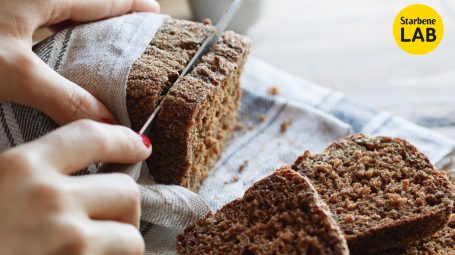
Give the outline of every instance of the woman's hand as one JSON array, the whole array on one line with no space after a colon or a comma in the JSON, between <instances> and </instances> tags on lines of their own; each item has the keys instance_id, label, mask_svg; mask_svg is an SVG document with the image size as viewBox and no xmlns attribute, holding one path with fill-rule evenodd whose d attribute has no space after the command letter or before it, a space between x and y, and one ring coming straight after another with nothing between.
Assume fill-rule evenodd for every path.
<instances>
[{"instance_id":1,"label":"woman's hand","mask_svg":"<svg viewBox=\"0 0 455 255\"><path fill-rule=\"evenodd\" d=\"M104 105L84 89L59 75L49 67L38 57L32 51L32 36L35 30L41 27L57 24L67 20L78 22L86 22L123 14L132 11L146 11L159 12L159 6L155 0L1 0L0 5L0 101L12 101L39 109L46 114L56 122L62 125L78 119L87 118L99 121L110 122L115 122L114 117Z\"/></svg>"},{"instance_id":2,"label":"woman's hand","mask_svg":"<svg viewBox=\"0 0 455 255\"><path fill-rule=\"evenodd\" d=\"M19 254L23 255L66 254L99 254L114 255L143 254L144 246L142 238L137 229L140 218L140 200L137 185L129 176L122 174L115 174L80 176L66 176L94 162L108 162L133 163L143 160L151 154L150 140L124 127L102 124L88 120L81 120L59 129L31 143L16 147L0 155L0 255Z\"/></svg>"}]
</instances>

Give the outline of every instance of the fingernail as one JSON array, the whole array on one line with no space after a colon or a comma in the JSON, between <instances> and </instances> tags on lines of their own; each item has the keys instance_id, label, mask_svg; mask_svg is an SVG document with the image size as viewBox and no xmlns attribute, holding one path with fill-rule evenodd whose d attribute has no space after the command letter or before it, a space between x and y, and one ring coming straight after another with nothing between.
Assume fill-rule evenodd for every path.
<instances>
[{"instance_id":1,"label":"fingernail","mask_svg":"<svg viewBox=\"0 0 455 255\"><path fill-rule=\"evenodd\" d=\"M147 149L149 149L151 146L151 140L144 134L139 134L138 132L138 134L142 139L143 142Z\"/></svg>"},{"instance_id":2,"label":"fingernail","mask_svg":"<svg viewBox=\"0 0 455 255\"><path fill-rule=\"evenodd\" d=\"M110 119L105 118L101 118L100 121L101 122L107 124L112 125L116 124L114 123L116 122Z\"/></svg>"},{"instance_id":3,"label":"fingernail","mask_svg":"<svg viewBox=\"0 0 455 255\"><path fill-rule=\"evenodd\" d=\"M153 1L152 3L154 6L156 12L159 13L161 8L159 3L157 1Z\"/></svg>"}]
</instances>

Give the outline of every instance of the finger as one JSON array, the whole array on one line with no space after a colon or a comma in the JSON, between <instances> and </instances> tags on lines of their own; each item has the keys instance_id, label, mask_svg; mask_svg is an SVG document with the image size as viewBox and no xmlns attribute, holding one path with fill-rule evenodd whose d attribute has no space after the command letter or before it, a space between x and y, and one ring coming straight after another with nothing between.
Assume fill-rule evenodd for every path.
<instances>
[{"instance_id":1,"label":"finger","mask_svg":"<svg viewBox=\"0 0 455 255\"><path fill-rule=\"evenodd\" d=\"M160 12L160 6L158 2L154 0L134 0L133 3L131 10L131 11L136 12L156 12L156 13Z\"/></svg>"},{"instance_id":2,"label":"finger","mask_svg":"<svg viewBox=\"0 0 455 255\"><path fill-rule=\"evenodd\" d=\"M113 255L142 255L144 252L144 241L138 230L132 225L106 221L92 221L92 226L95 233L90 244L90 254Z\"/></svg>"},{"instance_id":3,"label":"finger","mask_svg":"<svg viewBox=\"0 0 455 255\"><path fill-rule=\"evenodd\" d=\"M139 228L140 214L140 196L137 184L130 178L123 174L107 174L103 175L96 175L72 177L69 181L68 188L71 194L75 195L76 200L91 219L102 220L113 220L133 225Z\"/></svg>"},{"instance_id":4,"label":"finger","mask_svg":"<svg viewBox=\"0 0 455 255\"><path fill-rule=\"evenodd\" d=\"M135 163L145 159L151 154L151 145L150 141L147 137L139 135L128 128L121 126L108 125L88 120L81 120L63 127L29 144L25 144L20 148L31 154L38 155L34 158L40 159L41 158L47 161L43 163L60 170L59 171L66 174L74 172L92 163L100 162L115 163Z\"/></svg>"},{"instance_id":5,"label":"finger","mask_svg":"<svg viewBox=\"0 0 455 255\"><path fill-rule=\"evenodd\" d=\"M7 92L5 96L10 101L12 101L36 108L43 112L56 122L61 125L80 119L86 118L100 121L115 122L115 118L105 106L91 94L76 84L66 79L57 73L48 66L31 51L28 51L12 55L15 61L11 61L9 67L10 71L7 75L11 76L10 80L16 83L2 89ZM1 83L5 86L5 83Z\"/></svg>"},{"instance_id":6,"label":"finger","mask_svg":"<svg viewBox=\"0 0 455 255\"><path fill-rule=\"evenodd\" d=\"M84 22L97 20L110 17L116 16L130 12L160 12L160 7L157 1L153 0L74 0L70 1L64 0L58 0L54 6L54 16L48 20L47 25L55 24L67 20L71 20L79 22Z\"/></svg>"}]
</instances>

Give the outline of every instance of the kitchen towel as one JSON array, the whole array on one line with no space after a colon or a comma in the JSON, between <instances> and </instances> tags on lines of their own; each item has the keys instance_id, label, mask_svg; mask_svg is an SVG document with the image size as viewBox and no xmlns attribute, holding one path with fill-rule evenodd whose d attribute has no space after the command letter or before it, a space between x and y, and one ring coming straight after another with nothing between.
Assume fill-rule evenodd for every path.
<instances>
[{"instance_id":1,"label":"kitchen towel","mask_svg":"<svg viewBox=\"0 0 455 255\"><path fill-rule=\"evenodd\" d=\"M300 154L307 150L318 152L337 139L354 132L375 135L387 135L404 137L429 156L432 162L442 168L454 154L455 142L443 136L402 119L358 104L338 93L284 73L254 58L249 59L242 80L243 94L239 120L242 125L224 150L220 159L203 184L198 194L178 186L154 184L144 164L139 181L142 207L141 231L146 243L146 254L175 254L176 235L187 225L212 210L218 209L226 203L241 196L247 187L259 179L270 174L277 168L285 164L290 164ZM34 50L45 62L61 74L85 88L107 105L123 125L130 126L125 103L126 83L130 67L145 49L166 16L144 13L134 13L119 17L69 28L35 46ZM0 151L35 139L56 128L55 124L39 111L13 103L0 103ZM266 91L273 86L279 87L280 95L271 96ZM88 174L96 172L97 165L93 165L78 174Z\"/></svg>"}]
</instances>

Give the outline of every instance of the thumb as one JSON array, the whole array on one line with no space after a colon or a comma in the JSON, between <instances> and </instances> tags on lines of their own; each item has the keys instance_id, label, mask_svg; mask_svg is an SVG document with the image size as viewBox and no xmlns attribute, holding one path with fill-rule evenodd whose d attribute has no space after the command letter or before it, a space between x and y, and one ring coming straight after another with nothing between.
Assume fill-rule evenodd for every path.
<instances>
[{"instance_id":1,"label":"thumb","mask_svg":"<svg viewBox=\"0 0 455 255\"><path fill-rule=\"evenodd\" d=\"M115 124L115 118L104 105L86 90L74 83L64 78L48 66L37 56L31 50L18 54L16 61L12 61L12 65L18 65L8 74L12 77L10 84L13 88L9 87L6 100L12 101L38 109L47 115L57 123L61 125L80 119L90 119Z\"/></svg>"}]
</instances>

